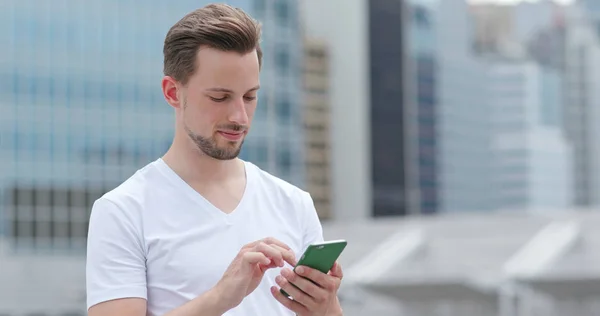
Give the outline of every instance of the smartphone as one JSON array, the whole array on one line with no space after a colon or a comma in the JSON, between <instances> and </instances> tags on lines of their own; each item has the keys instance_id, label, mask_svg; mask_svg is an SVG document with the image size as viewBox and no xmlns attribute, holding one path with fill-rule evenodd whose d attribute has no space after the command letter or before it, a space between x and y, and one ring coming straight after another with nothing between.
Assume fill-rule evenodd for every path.
<instances>
[{"instance_id":1,"label":"smartphone","mask_svg":"<svg viewBox=\"0 0 600 316\"><path fill-rule=\"evenodd\" d=\"M309 245L294 268L294 269L299 266L306 266L320 271L323 273L328 273L347 245L347 240L331 240L333 241L328 241ZM291 297L282 288L280 291L284 296Z\"/></svg>"}]
</instances>

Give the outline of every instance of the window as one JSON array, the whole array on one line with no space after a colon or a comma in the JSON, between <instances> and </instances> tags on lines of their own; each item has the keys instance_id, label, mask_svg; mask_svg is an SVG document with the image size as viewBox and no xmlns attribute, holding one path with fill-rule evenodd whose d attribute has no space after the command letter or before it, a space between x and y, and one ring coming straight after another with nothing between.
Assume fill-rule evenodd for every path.
<instances>
[{"instance_id":1,"label":"window","mask_svg":"<svg viewBox=\"0 0 600 316\"><path fill-rule=\"evenodd\" d=\"M289 5L288 0L277 0L279 1L275 1L275 11L278 22L283 25L287 25L289 22L290 17L289 10Z\"/></svg>"},{"instance_id":2,"label":"window","mask_svg":"<svg viewBox=\"0 0 600 316\"><path fill-rule=\"evenodd\" d=\"M421 6L415 6L413 12L413 16L414 20L417 25L427 27L431 25L429 13L426 8L425 8Z\"/></svg>"},{"instance_id":3,"label":"window","mask_svg":"<svg viewBox=\"0 0 600 316\"><path fill-rule=\"evenodd\" d=\"M254 0L254 11L255 9L256 13L258 16L262 16L266 8L266 5L265 1L267 0Z\"/></svg>"},{"instance_id":4,"label":"window","mask_svg":"<svg viewBox=\"0 0 600 316\"><path fill-rule=\"evenodd\" d=\"M325 50L318 48L309 48L308 51L308 56L315 59L322 59L326 57L327 57Z\"/></svg>"},{"instance_id":5,"label":"window","mask_svg":"<svg viewBox=\"0 0 600 316\"><path fill-rule=\"evenodd\" d=\"M268 163L268 149L266 144L266 140L262 140L261 142L257 142L255 146L256 160L257 164L266 166Z\"/></svg>"},{"instance_id":6,"label":"window","mask_svg":"<svg viewBox=\"0 0 600 316\"><path fill-rule=\"evenodd\" d=\"M12 230L11 237L15 239L17 245L24 244L39 248L50 245L84 249L88 228L89 213L94 202L98 198L108 190L104 188L32 187L17 187L12 188L12 214L10 218Z\"/></svg>"},{"instance_id":7,"label":"window","mask_svg":"<svg viewBox=\"0 0 600 316\"><path fill-rule=\"evenodd\" d=\"M280 46L280 47L276 55L276 64L278 69L280 73L284 75L288 73L289 73L290 67L290 58L289 51L285 48L288 48L284 46Z\"/></svg>"},{"instance_id":8,"label":"window","mask_svg":"<svg viewBox=\"0 0 600 316\"><path fill-rule=\"evenodd\" d=\"M248 161L253 160L253 152L254 146L252 146L249 144L245 145L247 146L243 146L240 152L239 157L240 159Z\"/></svg>"},{"instance_id":9,"label":"window","mask_svg":"<svg viewBox=\"0 0 600 316\"><path fill-rule=\"evenodd\" d=\"M268 94L263 90L260 90L258 94L258 101L255 116L265 118L268 116L269 98Z\"/></svg>"},{"instance_id":10,"label":"window","mask_svg":"<svg viewBox=\"0 0 600 316\"><path fill-rule=\"evenodd\" d=\"M290 171L292 166L292 157L290 149L286 146L284 146L280 145L280 146L277 153L277 160L278 170L281 170L283 174L289 174Z\"/></svg>"},{"instance_id":11,"label":"window","mask_svg":"<svg viewBox=\"0 0 600 316\"><path fill-rule=\"evenodd\" d=\"M289 120L292 116L292 111L290 102L289 98L286 97L282 97L278 99L276 104L277 114L278 119L280 119L284 120L284 122Z\"/></svg>"}]
</instances>

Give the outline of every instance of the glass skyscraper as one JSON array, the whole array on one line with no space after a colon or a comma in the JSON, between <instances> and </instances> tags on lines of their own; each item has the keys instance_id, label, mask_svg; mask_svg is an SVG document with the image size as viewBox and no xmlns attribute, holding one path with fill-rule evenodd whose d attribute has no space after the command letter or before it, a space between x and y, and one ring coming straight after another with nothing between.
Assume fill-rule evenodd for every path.
<instances>
[{"instance_id":1,"label":"glass skyscraper","mask_svg":"<svg viewBox=\"0 0 600 316\"><path fill-rule=\"evenodd\" d=\"M407 169L409 190L419 193L410 195L411 212L422 214L445 212L485 211L490 209L489 148L490 133L488 114L489 110L486 104L486 81L484 64L476 60L470 50L471 36L467 5L463 0L412 0L406 2L406 39L405 44L407 53L406 78L406 112L409 116L407 142Z\"/></svg>"},{"instance_id":2,"label":"glass skyscraper","mask_svg":"<svg viewBox=\"0 0 600 316\"><path fill-rule=\"evenodd\" d=\"M369 64L370 80L370 111L371 129L370 133L371 149L371 168L373 203L373 216L403 215L407 213L405 132L405 118L403 78L404 67L403 52L404 48L403 29L403 6L400 1L392 0L374 0L367 3L368 14Z\"/></svg>"},{"instance_id":3,"label":"glass skyscraper","mask_svg":"<svg viewBox=\"0 0 600 316\"><path fill-rule=\"evenodd\" d=\"M437 34L436 35L435 7L434 3L422 1L407 1L410 19L407 20L408 32L407 48L410 64L409 77L411 89L409 102L413 105L413 114L416 118L413 124L415 124L414 136L410 140L413 150L413 157L416 173L416 186L419 192L418 207L419 213L424 214L435 213L438 209L439 198L438 177L438 153L439 141L437 133L438 125L437 82L439 65L436 54Z\"/></svg>"},{"instance_id":4,"label":"glass skyscraper","mask_svg":"<svg viewBox=\"0 0 600 316\"><path fill-rule=\"evenodd\" d=\"M185 0L167 3L159 1L96 1L68 0L55 2L25 0L4 2L0 11L0 39L6 44L0 53L0 215L0 235L10 236L16 249L80 250L84 247L90 208L94 200L123 181L139 168L162 155L168 148L173 136L174 113L162 96L160 85L163 64L162 45L169 27L187 13L210 2ZM244 9L263 23L263 42L264 58L258 107L252 130L243 150L242 157L300 187L304 185L302 122L300 110L302 44L300 40L297 3L290 0L239 0L226 2Z\"/></svg>"}]
</instances>

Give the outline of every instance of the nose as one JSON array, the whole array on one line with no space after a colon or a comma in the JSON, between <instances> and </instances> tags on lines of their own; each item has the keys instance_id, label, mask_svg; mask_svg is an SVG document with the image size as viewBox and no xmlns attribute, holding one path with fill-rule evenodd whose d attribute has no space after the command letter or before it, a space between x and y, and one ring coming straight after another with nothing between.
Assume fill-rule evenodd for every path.
<instances>
[{"instance_id":1,"label":"nose","mask_svg":"<svg viewBox=\"0 0 600 316\"><path fill-rule=\"evenodd\" d=\"M229 120L234 123L241 125L247 125L249 120L247 113L246 104L243 97L235 100L231 103L229 116Z\"/></svg>"}]
</instances>

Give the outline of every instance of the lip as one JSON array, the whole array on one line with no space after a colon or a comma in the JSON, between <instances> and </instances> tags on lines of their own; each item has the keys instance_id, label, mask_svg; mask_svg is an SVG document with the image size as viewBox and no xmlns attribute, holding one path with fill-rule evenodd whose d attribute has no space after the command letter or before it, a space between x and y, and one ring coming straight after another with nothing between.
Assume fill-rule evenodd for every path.
<instances>
[{"instance_id":1,"label":"lip","mask_svg":"<svg viewBox=\"0 0 600 316\"><path fill-rule=\"evenodd\" d=\"M236 141L241 140L245 133L243 132L231 132L219 131L217 132L225 138L231 141Z\"/></svg>"}]
</instances>

